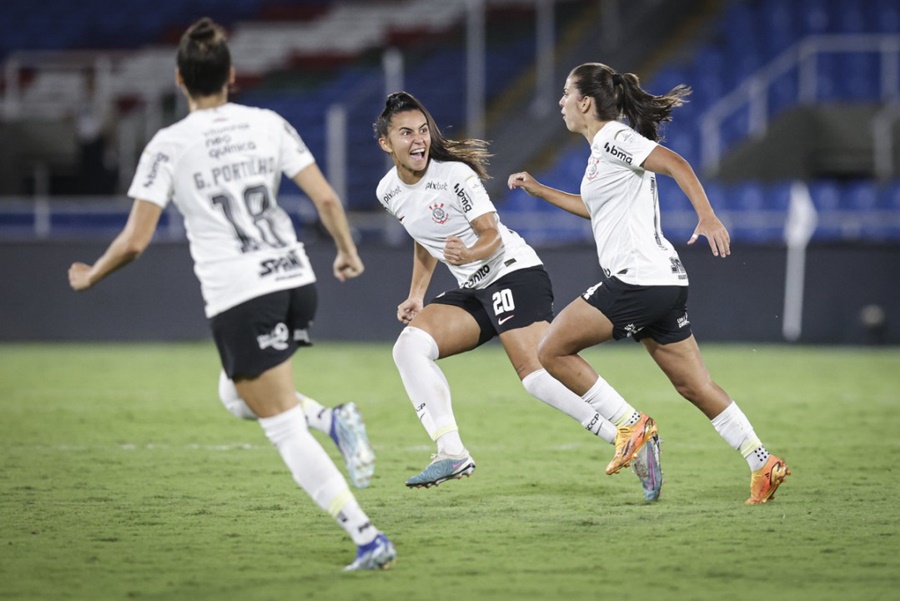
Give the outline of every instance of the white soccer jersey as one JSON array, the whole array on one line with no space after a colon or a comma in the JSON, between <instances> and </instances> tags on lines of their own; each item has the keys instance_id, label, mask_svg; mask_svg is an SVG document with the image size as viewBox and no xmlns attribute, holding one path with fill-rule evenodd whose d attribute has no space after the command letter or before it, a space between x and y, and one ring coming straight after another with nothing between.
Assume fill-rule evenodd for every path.
<instances>
[{"instance_id":1,"label":"white soccer jersey","mask_svg":"<svg viewBox=\"0 0 900 601\"><path fill-rule=\"evenodd\" d=\"M657 143L641 135L625 124L618 122L608 122L594 137L586 171L581 184L581 196L590 214L600 265L608 275L634 285L688 285L688 277L674 248L662 234L656 178L654 173L640 167Z\"/></svg>"},{"instance_id":2,"label":"white soccer jersey","mask_svg":"<svg viewBox=\"0 0 900 601\"><path fill-rule=\"evenodd\" d=\"M148 144L140 160L128 195L164 207L172 199L184 217L186 230L208 317L261 295L314 282L315 278L302 244L298 242L290 217L278 206L276 197L282 172L290 178L315 161L294 128L273 111L229 103L217 108L193 111L181 121L159 131Z\"/></svg>"},{"instance_id":3,"label":"white soccer jersey","mask_svg":"<svg viewBox=\"0 0 900 601\"><path fill-rule=\"evenodd\" d=\"M461 162L444 162L431 160L424 176L414 186L401 182L395 166L379 182L376 193L381 204L399 220L411 237L428 250L431 255L448 266L461 288L484 288L502 276L515 270L542 264L534 250L515 232L498 223L502 244L494 254L483 260L463 265L447 264L443 251L448 236L457 236L470 248L479 238L469 223L476 218L496 210L478 176L469 166Z\"/></svg>"}]
</instances>

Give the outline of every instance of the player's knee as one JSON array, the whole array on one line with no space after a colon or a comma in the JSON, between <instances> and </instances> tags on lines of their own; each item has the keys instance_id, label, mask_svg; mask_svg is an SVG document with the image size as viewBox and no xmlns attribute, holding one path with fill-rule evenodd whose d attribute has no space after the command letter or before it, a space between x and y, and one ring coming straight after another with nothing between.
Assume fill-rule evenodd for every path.
<instances>
[{"instance_id":1,"label":"player's knee","mask_svg":"<svg viewBox=\"0 0 900 601\"><path fill-rule=\"evenodd\" d=\"M539 344L537 350L537 357L539 362L542 367L551 373L553 373L555 367L556 367L559 356L552 344L545 337Z\"/></svg>"},{"instance_id":2,"label":"player's knee","mask_svg":"<svg viewBox=\"0 0 900 601\"><path fill-rule=\"evenodd\" d=\"M405 360L415 356L420 356L432 360L437 360L439 353L437 344L429 333L416 327L407 326L399 335L394 345L392 353L395 364L399 364Z\"/></svg>"},{"instance_id":3,"label":"player's knee","mask_svg":"<svg viewBox=\"0 0 900 601\"><path fill-rule=\"evenodd\" d=\"M219 377L218 391L220 400L225 408L232 414L241 419L254 420L258 418L255 414L240 397L234 384L222 370Z\"/></svg>"}]
</instances>

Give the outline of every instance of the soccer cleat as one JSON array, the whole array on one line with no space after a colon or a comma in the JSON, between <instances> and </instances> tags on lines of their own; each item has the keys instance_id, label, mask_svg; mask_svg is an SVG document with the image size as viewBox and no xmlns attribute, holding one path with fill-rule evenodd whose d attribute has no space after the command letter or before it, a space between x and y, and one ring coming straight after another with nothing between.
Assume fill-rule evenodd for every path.
<instances>
[{"instance_id":1,"label":"soccer cleat","mask_svg":"<svg viewBox=\"0 0 900 601\"><path fill-rule=\"evenodd\" d=\"M783 482L788 475L791 475L791 470L781 459L773 455L770 455L764 467L759 470L752 472L751 481L751 493L745 504L752 505L759 504L763 504L774 497L774 493Z\"/></svg>"},{"instance_id":2,"label":"soccer cleat","mask_svg":"<svg viewBox=\"0 0 900 601\"><path fill-rule=\"evenodd\" d=\"M632 468L641 481L644 492L644 499L649 502L658 500L663 482L663 474L660 463L661 442L658 436L654 434L639 450L635 455L632 461Z\"/></svg>"},{"instance_id":3,"label":"soccer cleat","mask_svg":"<svg viewBox=\"0 0 900 601\"><path fill-rule=\"evenodd\" d=\"M379 533L373 541L365 545L358 546L357 554L353 563L345 566L344 571L389 569L396 561L397 554L393 545L384 533Z\"/></svg>"},{"instance_id":4,"label":"soccer cleat","mask_svg":"<svg viewBox=\"0 0 900 601\"><path fill-rule=\"evenodd\" d=\"M615 441L616 453L606 468L606 473L610 475L618 473L622 467L629 467L634 457L650 438L658 433L655 421L645 414L641 413L638 422L629 426L619 427L617 433Z\"/></svg>"},{"instance_id":5,"label":"soccer cleat","mask_svg":"<svg viewBox=\"0 0 900 601\"><path fill-rule=\"evenodd\" d=\"M476 467L474 461L468 452L464 451L461 455L450 455L442 452L432 455L432 461L421 473L408 479L406 483L406 487L415 488L436 486L450 479L459 479L472 473Z\"/></svg>"},{"instance_id":6,"label":"soccer cleat","mask_svg":"<svg viewBox=\"0 0 900 601\"><path fill-rule=\"evenodd\" d=\"M368 486L374 473L375 465L375 454L368 439L364 422L361 413L355 403L349 402L337 406L332 411L332 424L329 434L339 449L345 461L349 477L354 486L358 488L364 488Z\"/></svg>"}]
</instances>

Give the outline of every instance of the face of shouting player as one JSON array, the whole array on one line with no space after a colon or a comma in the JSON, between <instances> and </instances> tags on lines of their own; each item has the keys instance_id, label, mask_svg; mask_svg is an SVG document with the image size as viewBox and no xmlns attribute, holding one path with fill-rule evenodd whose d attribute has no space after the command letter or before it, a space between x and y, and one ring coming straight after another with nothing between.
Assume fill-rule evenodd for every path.
<instances>
[{"instance_id":1,"label":"face of shouting player","mask_svg":"<svg viewBox=\"0 0 900 601\"><path fill-rule=\"evenodd\" d=\"M407 184L413 184L419 181L423 176L428 164L431 141L430 133L425 115L420 110L410 110L397 113L392 117L387 135L379 138L379 144L384 151L390 154L397 169L401 180Z\"/></svg>"}]
</instances>

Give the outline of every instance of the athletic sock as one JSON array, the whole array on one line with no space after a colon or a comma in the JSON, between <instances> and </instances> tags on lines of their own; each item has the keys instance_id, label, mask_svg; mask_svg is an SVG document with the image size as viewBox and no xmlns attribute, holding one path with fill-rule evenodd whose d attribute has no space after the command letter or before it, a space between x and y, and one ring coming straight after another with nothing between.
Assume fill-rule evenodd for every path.
<instances>
[{"instance_id":1,"label":"athletic sock","mask_svg":"<svg viewBox=\"0 0 900 601\"><path fill-rule=\"evenodd\" d=\"M323 406L315 400L296 391L296 395L300 403L308 425L314 429L329 434L331 429L333 412L332 408Z\"/></svg>"},{"instance_id":2,"label":"athletic sock","mask_svg":"<svg viewBox=\"0 0 900 601\"><path fill-rule=\"evenodd\" d=\"M576 420L586 429L611 444L614 442L617 429L613 424L601 416L593 407L567 388L542 368L529 374L522 379L523 386L531 395Z\"/></svg>"},{"instance_id":3,"label":"athletic sock","mask_svg":"<svg viewBox=\"0 0 900 601\"><path fill-rule=\"evenodd\" d=\"M356 501L341 473L321 446L309 431L303 411L299 405L277 415L258 420L266 435L279 452L297 484L324 510L334 517L357 545L366 544L375 538L377 531Z\"/></svg>"},{"instance_id":4,"label":"athletic sock","mask_svg":"<svg viewBox=\"0 0 900 601\"><path fill-rule=\"evenodd\" d=\"M430 334L418 328L407 326L400 334L393 348L393 358L409 398L423 426L434 441L451 432L459 432L452 408L450 388L445 376L436 362L439 356L438 346Z\"/></svg>"},{"instance_id":5,"label":"athletic sock","mask_svg":"<svg viewBox=\"0 0 900 601\"><path fill-rule=\"evenodd\" d=\"M636 409L626 402L620 394L598 374L597 382L581 397L584 401L594 408L600 415L611 422L617 427L632 425L640 419L640 413Z\"/></svg>"},{"instance_id":6,"label":"athletic sock","mask_svg":"<svg viewBox=\"0 0 900 601\"><path fill-rule=\"evenodd\" d=\"M739 451L747 461L751 471L757 471L765 465L769 455L746 416L733 400L731 404L717 416L711 420L712 425L724 440L733 448Z\"/></svg>"}]
</instances>

